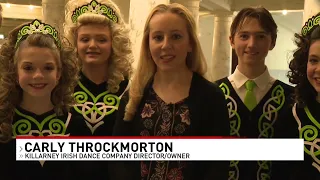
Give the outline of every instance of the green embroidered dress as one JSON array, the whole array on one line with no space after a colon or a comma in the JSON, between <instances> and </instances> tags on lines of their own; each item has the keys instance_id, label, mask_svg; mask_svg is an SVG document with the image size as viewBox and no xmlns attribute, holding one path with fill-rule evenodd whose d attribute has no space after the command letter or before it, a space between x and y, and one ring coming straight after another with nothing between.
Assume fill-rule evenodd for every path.
<instances>
[{"instance_id":1,"label":"green embroidered dress","mask_svg":"<svg viewBox=\"0 0 320 180\"><path fill-rule=\"evenodd\" d=\"M80 81L78 81L78 85L75 89L74 96L76 100L76 105L71 111L74 116L81 117L82 121L85 122L84 126L91 132L90 135L97 136L111 136L113 131L114 125L119 104L120 104L120 98L123 93L128 85L128 80L125 80L120 83L120 87L117 93L110 93L107 89L107 82L96 84L90 80L82 73L80 73ZM80 161L80 163L76 164L73 168L78 170L77 177L81 178L90 179L102 179L107 180L111 178L108 171L108 166L109 162L105 161Z\"/></svg>"},{"instance_id":2,"label":"green embroidered dress","mask_svg":"<svg viewBox=\"0 0 320 180\"><path fill-rule=\"evenodd\" d=\"M227 101L227 105L229 113L230 127L230 135L233 136L251 138L272 138L274 135L274 129L273 125L276 123L281 123L281 120L284 113L290 106L291 101L290 96L293 91L292 87L278 80L276 80L270 89L254 109L251 111L246 107L234 89L227 77L217 81L217 83L224 93ZM256 180L263 179L267 180L271 178L271 161L260 161L256 162L252 161L231 161L230 165L229 178L231 180Z\"/></svg>"},{"instance_id":3,"label":"green embroidered dress","mask_svg":"<svg viewBox=\"0 0 320 180\"><path fill-rule=\"evenodd\" d=\"M13 139L7 143L0 143L0 160L1 158L0 169L1 179L57 179L69 179L73 173L69 162L53 161L16 161L16 150L15 137L20 135L37 136L71 136L88 135L90 132L86 129L80 127L84 127L84 123L81 119L73 118L70 113L63 116L57 116L53 110L47 112L41 115L37 115L31 112L25 110L17 106L12 124ZM15 173L9 173L13 171Z\"/></svg>"},{"instance_id":4,"label":"green embroidered dress","mask_svg":"<svg viewBox=\"0 0 320 180\"><path fill-rule=\"evenodd\" d=\"M97 85L86 77L82 72L80 75L80 80L77 87L75 89L74 96L76 100L77 105L72 109L72 114L76 114L82 116L86 124L87 128L91 131L92 135L101 136L111 136L116 116L116 112L118 108L120 101L120 96L122 95L128 84L127 80L121 82L120 87L118 92L113 94L106 90L106 82Z\"/></svg>"},{"instance_id":5,"label":"green embroidered dress","mask_svg":"<svg viewBox=\"0 0 320 180\"><path fill-rule=\"evenodd\" d=\"M295 180L311 180L320 179L320 118L320 104L315 100L310 101L312 102L308 102L306 106L298 105L300 104L294 104L291 111L286 119L286 125L279 126L276 127L277 129L276 137L283 138L300 138L304 139L304 161L297 161L277 162L273 168L274 174L273 179L278 180L286 179ZM290 149L288 147L288 152Z\"/></svg>"}]
</instances>

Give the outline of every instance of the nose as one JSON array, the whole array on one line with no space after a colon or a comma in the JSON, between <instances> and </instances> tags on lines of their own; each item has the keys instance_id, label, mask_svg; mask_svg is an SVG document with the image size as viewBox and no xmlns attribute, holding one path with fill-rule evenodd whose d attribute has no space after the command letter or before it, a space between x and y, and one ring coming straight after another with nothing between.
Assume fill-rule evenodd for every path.
<instances>
[{"instance_id":1,"label":"nose","mask_svg":"<svg viewBox=\"0 0 320 180\"><path fill-rule=\"evenodd\" d=\"M315 72L320 73L320 63L317 63L316 67L315 68Z\"/></svg>"},{"instance_id":2,"label":"nose","mask_svg":"<svg viewBox=\"0 0 320 180\"><path fill-rule=\"evenodd\" d=\"M172 43L169 37L165 36L163 41L162 48L163 49L171 49L172 47Z\"/></svg>"},{"instance_id":3,"label":"nose","mask_svg":"<svg viewBox=\"0 0 320 180\"><path fill-rule=\"evenodd\" d=\"M248 47L254 47L256 44L256 37L252 36L250 36L250 38L248 40Z\"/></svg>"},{"instance_id":4,"label":"nose","mask_svg":"<svg viewBox=\"0 0 320 180\"><path fill-rule=\"evenodd\" d=\"M34 74L33 78L36 79L40 79L44 78L44 76L41 70L39 69L37 69Z\"/></svg>"},{"instance_id":5,"label":"nose","mask_svg":"<svg viewBox=\"0 0 320 180\"><path fill-rule=\"evenodd\" d=\"M96 41L92 39L92 40L89 41L89 48L96 48L97 46Z\"/></svg>"}]
</instances>

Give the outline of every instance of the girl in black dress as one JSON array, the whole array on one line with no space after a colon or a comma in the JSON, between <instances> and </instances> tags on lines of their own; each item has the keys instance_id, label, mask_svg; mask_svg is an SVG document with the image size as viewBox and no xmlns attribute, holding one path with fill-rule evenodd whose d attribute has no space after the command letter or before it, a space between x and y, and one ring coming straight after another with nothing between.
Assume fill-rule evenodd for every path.
<instances>
[{"instance_id":1,"label":"girl in black dress","mask_svg":"<svg viewBox=\"0 0 320 180\"><path fill-rule=\"evenodd\" d=\"M296 84L295 89L295 102L287 117L283 119L286 123L279 124L279 129L276 130L276 137L285 138L300 138L304 139L304 161L294 162L277 162L274 167L274 171L275 173L273 179L280 180L284 179L293 180L307 180L320 179L320 133L319 135L320 129L320 28L318 21L320 17L320 12L307 20L300 33L295 34L295 41L298 47L294 53L289 65L290 70L288 74L289 80L291 83Z\"/></svg>"},{"instance_id":2,"label":"girl in black dress","mask_svg":"<svg viewBox=\"0 0 320 180\"><path fill-rule=\"evenodd\" d=\"M73 48L69 47L66 43L61 41L58 33L51 25L45 24L38 20L35 20L30 23L21 25L10 32L8 37L5 41L0 50L0 87L1 91L0 96L0 157L1 161L0 166L0 175L1 179L69 179L69 164L65 162L47 161L49 162L40 161L16 161L15 154L16 150L15 145L15 137L23 135L32 136L59 136L82 135L86 134L86 129L80 129L77 127L83 127L81 120L72 118L69 110L74 103L72 95L77 79L78 67Z\"/></svg>"}]
</instances>

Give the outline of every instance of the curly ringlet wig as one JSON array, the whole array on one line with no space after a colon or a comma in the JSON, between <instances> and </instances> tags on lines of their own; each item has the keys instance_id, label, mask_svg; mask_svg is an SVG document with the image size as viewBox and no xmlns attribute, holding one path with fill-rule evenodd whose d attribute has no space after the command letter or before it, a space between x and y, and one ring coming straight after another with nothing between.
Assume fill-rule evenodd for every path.
<instances>
[{"instance_id":1,"label":"curly ringlet wig","mask_svg":"<svg viewBox=\"0 0 320 180\"><path fill-rule=\"evenodd\" d=\"M131 75L133 71L132 66L133 60L132 45L129 34L130 30L128 26L124 21L119 8L118 9L117 5L110 0L95 0L102 4L106 5L114 10L118 18L117 24L104 15L91 13L85 13L79 16L76 23L72 23L72 15L74 10L82 6L91 2L91 0L71 0L66 4L65 11L65 18L64 31L66 36L71 43L76 47L77 45L77 31L81 26L93 24L101 24L106 26L110 28L111 33L112 45L112 51L110 57L108 61L108 72L107 88L110 92L114 93L118 91L120 83L125 79L130 79ZM81 59L79 59L80 63L81 65Z\"/></svg>"},{"instance_id":2,"label":"curly ringlet wig","mask_svg":"<svg viewBox=\"0 0 320 180\"><path fill-rule=\"evenodd\" d=\"M307 78L307 66L310 46L311 46L314 41L320 40L320 26L318 26L311 29L311 31L306 35L301 35L300 33L296 33L295 36L295 42L297 46L297 48L294 52L293 57L289 64L289 69L290 69L287 75L288 79L289 77L289 82L293 84L296 84L295 91L295 100L299 105L304 106L311 101L313 101L316 99L317 93L316 91L310 83ZM320 13L316 14L319 15Z\"/></svg>"},{"instance_id":3,"label":"curly ringlet wig","mask_svg":"<svg viewBox=\"0 0 320 180\"><path fill-rule=\"evenodd\" d=\"M67 40L62 38L61 47L57 46L55 40L49 35L40 33L36 33L29 35L19 43L17 47L15 47L19 30L27 24L22 24L11 31L0 49L0 127L0 141L6 142L12 138L12 123L15 107L21 103L23 91L19 85L18 81L17 66L19 59L19 52L22 48L35 47L47 48L51 49L57 63L58 69L58 73L60 73L60 78L58 83L51 93L51 100L54 106L54 109L57 115L62 115L67 113L74 104L73 92L78 79L79 66L75 54L75 50Z\"/></svg>"}]
</instances>

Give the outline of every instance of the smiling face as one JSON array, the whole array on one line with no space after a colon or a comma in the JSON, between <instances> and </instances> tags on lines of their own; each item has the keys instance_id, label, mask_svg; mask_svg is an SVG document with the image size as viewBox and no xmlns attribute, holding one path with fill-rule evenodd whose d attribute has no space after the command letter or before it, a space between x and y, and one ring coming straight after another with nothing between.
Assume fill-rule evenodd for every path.
<instances>
[{"instance_id":1,"label":"smiling face","mask_svg":"<svg viewBox=\"0 0 320 180\"><path fill-rule=\"evenodd\" d=\"M187 53L192 51L189 34L188 35L186 20L179 16L179 15L168 12L163 13L158 13L153 16L150 21L149 26L150 30L149 35L149 47L152 58L156 65L158 71L176 71L181 68L187 68L186 61Z\"/></svg>"},{"instance_id":2,"label":"smiling face","mask_svg":"<svg viewBox=\"0 0 320 180\"><path fill-rule=\"evenodd\" d=\"M309 51L309 53L307 65L307 76L308 80L315 90L317 91L319 97L320 91L320 40L317 40L311 44Z\"/></svg>"},{"instance_id":3,"label":"smiling face","mask_svg":"<svg viewBox=\"0 0 320 180\"><path fill-rule=\"evenodd\" d=\"M27 47L20 49L18 57L17 70L18 76L18 80L19 84L23 91L23 96L31 96L32 98L43 97L51 98L51 93L52 91L58 83L60 76L58 69L57 60L53 54L53 52L49 48L31 47Z\"/></svg>"},{"instance_id":4,"label":"smiling face","mask_svg":"<svg viewBox=\"0 0 320 180\"><path fill-rule=\"evenodd\" d=\"M89 24L87 25L82 25L77 31L77 46L78 54L81 60L83 65L96 65L100 66L108 63L108 61L111 55L112 49L112 40L110 28L106 25L98 24Z\"/></svg>"},{"instance_id":5,"label":"smiling face","mask_svg":"<svg viewBox=\"0 0 320 180\"><path fill-rule=\"evenodd\" d=\"M261 26L259 21L255 18L247 17L244 22L242 26L238 29L234 36L235 37L230 37L230 42L232 47L235 51L238 57L238 61L240 66L244 64L257 66L260 67L265 65L265 59L268 54L268 52L274 48L274 44L272 41L271 34L265 31Z\"/></svg>"}]
</instances>

